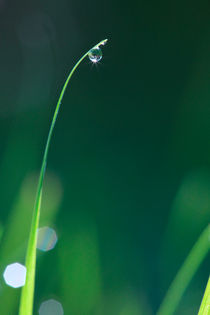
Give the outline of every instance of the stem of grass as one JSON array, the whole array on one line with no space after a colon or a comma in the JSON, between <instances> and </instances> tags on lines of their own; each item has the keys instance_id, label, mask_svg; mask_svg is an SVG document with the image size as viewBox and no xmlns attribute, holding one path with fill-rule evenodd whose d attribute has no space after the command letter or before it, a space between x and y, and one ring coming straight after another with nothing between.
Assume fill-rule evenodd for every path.
<instances>
[{"instance_id":1,"label":"stem of grass","mask_svg":"<svg viewBox=\"0 0 210 315\"><path fill-rule=\"evenodd\" d=\"M209 252L210 244L210 225L208 225L202 233L190 252L176 276L168 290L164 299L156 315L173 315L186 289L201 263ZM209 282L207 292L203 297L207 300L210 296L210 284ZM199 311L199 315L204 315L204 313L200 312ZM204 303L204 307L205 305L205 300Z\"/></svg>"},{"instance_id":2,"label":"stem of grass","mask_svg":"<svg viewBox=\"0 0 210 315\"><path fill-rule=\"evenodd\" d=\"M43 183L47 161L48 153L52 135L62 100L68 84L73 74L81 62L86 58L90 51L89 49L79 60L72 69L67 78L63 87L57 103L53 117L48 135L41 167L36 196L35 200L35 204L33 213L31 226L26 255L26 260L25 264L27 271L26 277L26 281L21 293L19 312L19 315L32 315L33 311L34 290L35 282L36 256L37 235L37 231L39 224L40 211L42 198L42 193ZM103 40L92 48L98 47L105 44L107 40Z\"/></svg>"},{"instance_id":3,"label":"stem of grass","mask_svg":"<svg viewBox=\"0 0 210 315\"><path fill-rule=\"evenodd\" d=\"M202 301L199 311L198 315L209 315L210 313L210 277L209 277L205 292Z\"/></svg>"}]
</instances>

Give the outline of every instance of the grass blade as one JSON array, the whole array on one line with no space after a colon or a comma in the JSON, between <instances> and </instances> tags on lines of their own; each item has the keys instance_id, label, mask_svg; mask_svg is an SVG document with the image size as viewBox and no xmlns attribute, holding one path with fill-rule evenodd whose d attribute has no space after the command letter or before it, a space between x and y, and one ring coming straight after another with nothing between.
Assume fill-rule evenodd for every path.
<instances>
[{"instance_id":1,"label":"grass blade","mask_svg":"<svg viewBox=\"0 0 210 315\"><path fill-rule=\"evenodd\" d=\"M209 315L210 313L210 276L208 280L208 281L204 295L199 311L198 315Z\"/></svg>"},{"instance_id":2,"label":"grass blade","mask_svg":"<svg viewBox=\"0 0 210 315\"><path fill-rule=\"evenodd\" d=\"M169 288L167 293L156 315L170 315L174 314L176 308L180 302L181 298L190 282L195 273L209 251L210 245L210 225L205 228L205 229L202 233L190 252L184 263L178 272L170 287ZM199 315L203 315L203 313L199 313Z\"/></svg>"},{"instance_id":3,"label":"grass blade","mask_svg":"<svg viewBox=\"0 0 210 315\"><path fill-rule=\"evenodd\" d=\"M68 84L74 72L82 61L88 54L90 50L88 50L79 60L75 65L69 74L67 78L63 87L57 103L51 124L46 144L42 163L40 173L36 197L31 226L27 249L25 267L26 265L27 271L25 286L22 289L20 302L19 315L32 315L33 309L34 292L35 280L36 256L37 231L39 224L40 211L42 198L42 193L43 183L45 172L49 147L53 131L55 124L59 111L61 103L63 97ZM105 44L107 40L103 40L93 47L94 48Z\"/></svg>"}]
</instances>

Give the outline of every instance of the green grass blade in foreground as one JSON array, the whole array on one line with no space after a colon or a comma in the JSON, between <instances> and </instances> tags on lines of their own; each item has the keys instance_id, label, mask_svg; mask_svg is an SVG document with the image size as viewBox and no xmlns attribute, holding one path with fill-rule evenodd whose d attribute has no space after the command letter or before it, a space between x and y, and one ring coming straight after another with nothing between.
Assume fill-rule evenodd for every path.
<instances>
[{"instance_id":1,"label":"green grass blade in foreground","mask_svg":"<svg viewBox=\"0 0 210 315\"><path fill-rule=\"evenodd\" d=\"M32 220L26 256L26 262L25 264L27 269L26 280L24 287L22 289L20 302L19 315L32 315L33 309L34 291L36 260L36 250L37 234L37 230L39 225L40 209L41 208L42 192L43 183L46 166L49 147L53 131L58 114L60 108L61 102L68 84L74 72L82 61L87 57L91 49L83 55L75 65L69 74L59 97L55 110L50 128L45 148L39 179ZM93 47L93 48L98 47L105 44L108 40L103 40Z\"/></svg>"},{"instance_id":2,"label":"green grass blade in foreground","mask_svg":"<svg viewBox=\"0 0 210 315\"><path fill-rule=\"evenodd\" d=\"M207 254L208 254L210 246L210 225L205 228L205 229L202 233L190 252L184 263L178 272L170 287L169 288L167 293L156 315L173 315L186 289L201 263L204 259ZM203 313L199 313L199 315L203 315Z\"/></svg>"},{"instance_id":3,"label":"green grass blade in foreground","mask_svg":"<svg viewBox=\"0 0 210 315\"><path fill-rule=\"evenodd\" d=\"M208 280L208 281L204 295L200 308L198 315L209 315L210 313L210 276Z\"/></svg>"}]
</instances>

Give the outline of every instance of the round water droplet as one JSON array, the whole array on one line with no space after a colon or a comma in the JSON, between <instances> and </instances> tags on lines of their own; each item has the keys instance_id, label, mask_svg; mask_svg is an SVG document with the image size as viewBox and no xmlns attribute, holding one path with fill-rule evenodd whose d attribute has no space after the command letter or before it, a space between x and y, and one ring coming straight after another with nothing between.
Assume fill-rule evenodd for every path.
<instances>
[{"instance_id":1,"label":"round water droplet","mask_svg":"<svg viewBox=\"0 0 210 315\"><path fill-rule=\"evenodd\" d=\"M91 49L88 54L88 56L91 62L92 61L94 63L96 63L102 59L102 50L98 47L94 47L96 48Z\"/></svg>"}]
</instances>

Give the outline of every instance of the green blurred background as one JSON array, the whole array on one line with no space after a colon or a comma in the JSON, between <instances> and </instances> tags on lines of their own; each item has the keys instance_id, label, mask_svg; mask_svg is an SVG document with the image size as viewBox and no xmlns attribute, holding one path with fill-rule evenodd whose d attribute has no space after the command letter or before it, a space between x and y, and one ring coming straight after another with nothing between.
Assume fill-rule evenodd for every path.
<instances>
[{"instance_id":1,"label":"green blurred background","mask_svg":"<svg viewBox=\"0 0 210 315\"><path fill-rule=\"evenodd\" d=\"M39 306L45 299L54 298L62 303L66 315L150 315L155 313L178 269L210 219L210 2L204 0L198 1L104 1L17 1L1 0L0 5L0 178L0 220L1 226L0 271L2 275L6 265L16 261L23 263L39 169L51 118L62 86L69 71L81 55L102 39L110 38L103 50L104 57L96 68L86 59L74 75L64 98L50 149L40 225L54 227L58 236L58 242L53 250L46 253L38 253L34 315L38 313ZM197 314L209 273L209 261L206 259L191 283L184 296L176 314ZM12 315L17 313L20 290L7 287L1 275L0 284L0 315Z\"/></svg>"}]
</instances>

